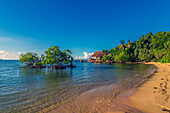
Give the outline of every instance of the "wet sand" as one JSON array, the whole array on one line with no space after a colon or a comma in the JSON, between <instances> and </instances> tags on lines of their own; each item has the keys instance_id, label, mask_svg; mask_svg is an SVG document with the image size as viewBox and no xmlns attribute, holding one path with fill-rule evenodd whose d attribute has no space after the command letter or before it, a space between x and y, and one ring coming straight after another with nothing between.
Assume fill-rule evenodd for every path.
<instances>
[{"instance_id":1,"label":"wet sand","mask_svg":"<svg viewBox=\"0 0 170 113\"><path fill-rule=\"evenodd\" d=\"M119 89L114 85L113 84L99 87L82 94L73 100L67 103L64 103L60 105L56 108L53 110L49 112L54 113L164 113L169 112L166 110L169 110L170 106L169 93L170 95L170 82L169 84L170 76L170 64L152 63L153 62L145 64L154 64L158 68L156 72L156 73L143 84L136 88L124 91L119 91ZM122 93L117 96L115 93L115 90L112 89L116 89L118 93L119 92L122 92ZM115 102L115 98L116 96L116 100Z\"/></svg>"},{"instance_id":2,"label":"wet sand","mask_svg":"<svg viewBox=\"0 0 170 113\"><path fill-rule=\"evenodd\" d=\"M170 71L170 64L168 63L154 63L150 62L145 64L154 64L158 68L156 72L152 77L139 87L138 87L136 92L133 94L127 97L119 95L118 104L116 107L111 108L108 112L109 113L126 113L124 112L131 113L139 113L139 111L140 111L144 113L168 113L170 109L170 101L169 97L170 93ZM131 108L135 108L135 110L133 109Z\"/></svg>"},{"instance_id":3,"label":"wet sand","mask_svg":"<svg viewBox=\"0 0 170 113\"><path fill-rule=\"evenodd\" d=\"M102 86L94 89L82 94L70 102L60 105L55 109L49 112L54 113L94 113L103 112L103 113L108 111L108 109L113 107L114 106L114 102L111 100L114 100L113 93L113 89L116 87L113 85L110 85L106 86Z\"/></svg>"}]
</instances>

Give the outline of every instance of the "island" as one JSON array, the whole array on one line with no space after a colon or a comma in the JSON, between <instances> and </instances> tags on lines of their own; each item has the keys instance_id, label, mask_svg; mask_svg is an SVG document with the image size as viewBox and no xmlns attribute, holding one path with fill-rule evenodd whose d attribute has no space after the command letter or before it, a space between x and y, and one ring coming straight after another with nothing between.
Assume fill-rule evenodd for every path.
<instances>
[{"instance_id":1,"label":"island","mask_svg":"<svg viewBox=\"0 0 170 113\"><path fill-rule=\"evenodd\" d=\"M73 57L71 56L72 52L68 49L61 51L58 46L53 46L51 47L47 50L43 53L45 54L41 54L41 56L37 56L39 55L36 53L29 52L25 54L21 54L19 60L20 63L24 63L25 64L19 67L39 68L49 68L62 69L66 69L66 67L68 67L72 68L77 67L72 63L73 61Z\"/></svg>"}]
</instances>

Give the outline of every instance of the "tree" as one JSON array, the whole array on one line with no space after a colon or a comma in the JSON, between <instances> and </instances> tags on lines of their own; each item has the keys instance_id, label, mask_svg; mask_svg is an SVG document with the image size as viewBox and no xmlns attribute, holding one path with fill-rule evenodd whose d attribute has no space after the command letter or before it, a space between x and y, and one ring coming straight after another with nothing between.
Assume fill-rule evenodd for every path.
<instances>
[{"instance_id":1,"label":"tree","mask_svg":"<svg viewBox=\"0 0 170 113\"><path fill-rule=\"evenodd\" d=\"M71 50L67 49L63 51L67 52L66 53L72 54Z\"/></svg>"},{"instance_id":2,"label":"tree","mask_svg":"<svg viewBox=\"0 0 170 113\"><path fill-rule=\"evenodd\" d=\"M107 54L108 52L109 51L105 49L103 50L102 51L102 52Z\"/></svg>"},{"instance_id":3,"label":"tree","mask_svg":"<svg viewBox=\"0 0 170 113\"><path fill-rule=\"evenodd\" d=\"M117 62L128 62L129 60L129 55L125 52L122 51L121 53L115 56L114 61Z\"/></svg>"},{"instance_id":4,"label":"tree","mask_svg":"<svg viewBox=\"0 0 170 113\"><path fill-rule=\"evenodd\" d=\"M163 32L158 32L154 34L150 33L152 32L145 34L147 35L142 35L137 41L131 42L129 41L131 40L127 40L128 43L124 45L124 40L122 40L120 41L120 45L116 46L116 47L109 50L109 53L111 53L111 56L108 55L104 56L103 60L105 61L111 59L113 59L120 62L124 55L128 54L129 58L129 61L160 61L164 62L168 59L169 59L168 54L170 51L170 31L168 32L161 31ZM127 54L125 54L121 53L123 52ZM122 56L119 55L121 54Z\"/></svg>"},{"instance_id":5,"label":"tree","mask_svg":"<svg viewBox=\"0 0 170 113\"><path fill-rule=\"evenodd\" d=\"M168 54L164 55L160 62L163 63L170 63L170 53L166 53Z\"/></svg>"},{"instance_id":6,"label":"tree","mask_svg":"<svg viewBox=\"0 0 170 113\"><path fill-rule=\"evenodd\" d=\"M54 64L58 65L62 63L68 64L69 62L70 64L71 65L72 65L73 59L73 57L69 54L72 54L71 50L67 49L63 51L59 51L61 50L57 47L59 46L53 46L51 47L47 50L45 52L45 58L42 62L43 64L47 64L56 65Z\"/></svg>"},{"instance_id":7,"label":"tree","mask_svg":"<svg viewBox=\"0 0 170 113\"><path fill-rule=\"evenodd\" d=\"M128 44L130 44L130 40L127 40Z\"/></svg>"},{"instance_id":8,"label":"tree","mask_svg":"<svg viewBox=\"0 0 170 113\"><path fill-rule=\"evenodd\" d=\"M119 48L124 49L125 48L124 45L124 40L122 40L121 39Z\"/></svg>"},{"instance_id":9,"label":"tree","mask_svg":"<svg viewBox=\"0 0 170 113\"><path fill-rule=\"evenodd\" d=\"M43 60L46 60L47 65L48 64L55 65L53 64L58 64L61 58L61 52L58 47L59 46L53 46L49 48L49 49L45 51L45 58L47 58Z\"/></svg>"},{"instance_id":10,"label":"tree","mask_svg":"<svg viewBox=\"0 0 170 113\"><path fill-rule=\"evenodd\" d=\"M50 64L52 68L53 67L59 66L58 67L62 65L63 67L63 64L68 64L69 62L72 67L73 67L72 63L73 61L73 57L71 56L72 52L68 49L67 49L63 51L60 50L58 46L53 46L49 48L47 48L49 49L45 51L44 54L41 55L41 57L37 57L39 56L35 53L33 53L29 52L23 55L23 53L20 57L19 61L20 63L24 62L27 63L31 63L30 65L35 68L36 67L45 67L44 65Z\"/></svg>"},{"instance_id":11,"label":"tree","mask_svg":"<svg viewBox=\"0 0 170 113\"><path fill-rule=\"evenodd\" d=\"M168 52L167 51L166 49L162 49L160 50L156 50L154 55L156 55L154 56L158 59L156 60L162 59L163 55L164 55Z\"/></svg>"},{"instance_id":12,"label":"tree","mask_svg":"<svg viewBox=\"0 0 170 113\"><path fill-rule=\"evenodd\" d=\"M74 60L72 56L70 56L70 66L73 67L73 63L72 65L73 60Z\"/></svg>"},{"instance_id":13,"label":"tree","mask_svg":"<svg viewBox=\"0 0 170 113\"><path fill-rule=\"evenodd\" d=\"M25 54L21 54L19 60L20 63L26 62L27 63L32 63L33 64L35 62L39 60L39 58L37 54L35 53L29 52Z\"/></svg>"},{"instance_id":14,"label":"tree","mask_svg":"<svg viewBox=\"0 0 170 113\"><path fill-rule=\"evenodd\" d=\"M120 43L122 45L124 45L124 40L121 40Z\"/></svg>"},{"instance_id":15,"label":"tree","mask_svg":"<svg viewBox=\"0 0 170 113\"><path fill-rule=\"evenodd\" d=\"M62 62L68 64L69 62L71 66L72 65L73 59L73 57L69 54L72 54L71 50L67 49L67 50L62 51L62 56L61 54L62 58L61 62L62 60Z\"/></svg>"},{"instance_id":16,"label":"tree","mask_svg":"<svg viewBox=\"0 0 170 113\"><path fill-rule=\"evenodd\" d=\"M130 42L130 40L127 40L128 44L128 48L130 48L131 47Z\"/></svg>"}]
</instances>

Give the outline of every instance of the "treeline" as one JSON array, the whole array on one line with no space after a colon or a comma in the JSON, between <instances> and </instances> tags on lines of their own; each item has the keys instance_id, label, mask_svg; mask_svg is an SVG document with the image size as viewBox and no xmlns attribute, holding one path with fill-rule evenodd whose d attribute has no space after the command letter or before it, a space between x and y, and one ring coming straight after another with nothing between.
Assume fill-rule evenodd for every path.
<instances>
[{"instance_id":1,"label":"treeline","mask_svg":"<svg viewBox=\"0 0 170 113\"><path fill-rule=\"evenodd\" d=\"M19 60L20 63L24 63L28 66L26 67L39 68L43 68L47 66L45 65L49 65L48 67L54 68L52 67L59 68L64 68L66 67L62 64L69 64L70 62L70 67L75 67L72 65L73 59L72 55L71 57L72 52L69 50L68 49L61 51L58 46L53 46L51 47L47 50L40 56L39 57L37 53L35 53L29 52L25 54L21 54Z\"/></svg>"},{"instance_id":2,"label":"treeline","mask_svg":"<svg viewBox=\"0 0 170 113\"><path fill-rule=\"evenodd\" d=\"M125 62L136 62L145 61L149 62L149 61L153 62L157 62L166 63L170 62L170 31L168 32L167 32L161 31L163 32L158 32L154 34L151 33L151 32L146 35L141 36L137 41L131 42L128 39L126 44L123 43L126 41L122 40L120 41L120 45L116 46L116 47L109 50L109 52L106 51L108 50L103 50L103 52L107 53L103 58L102 60L105 61Z\"/></svg>"}]
</instances>

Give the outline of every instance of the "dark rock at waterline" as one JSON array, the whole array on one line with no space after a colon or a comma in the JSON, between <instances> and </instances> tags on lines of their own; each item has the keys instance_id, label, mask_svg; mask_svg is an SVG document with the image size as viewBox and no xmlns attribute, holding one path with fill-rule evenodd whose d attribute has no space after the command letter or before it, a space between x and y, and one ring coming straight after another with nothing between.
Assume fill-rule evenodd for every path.
<instances>
[{"instance_id":1,"label":"dark rock at waterline","mask_svg":"<svg viewBox=\"0 0 170 113\"><path fill-rule=\"evenodd\" d=\"M106 61L105 63L109 65L114 64L112 63L116 63L113 61Z\"/></svg>"},{"instance_id":2,"label":"dark rock at waterline","mask_svg":"<svg viewBox=\"0 0 170 113\"><path fill-rule=\"evenodd\" d=\"M88 61L80 60L80 62L86 62Z\"/></svg>"},{"instance_id":3,"label":"dark rock at waterline","mask_svg":"<svg viewBox=\"0 0 170 113\"><path fill-rule=\"evenodd\" d=\"M125 64L125 62L121 61L119 61L115 63Z\"/></svg>"},{"instance_id":4,"label":"dark rock at waterline","mask_svg":"<svg viewBox=\"0 0 170 113\"><path fill-rule=\"evenodd\" d=\"M80 62L83 62L83 60L80 60Z\"/></svg>"},{"instance_id":5,"label":"dark rock at waterline","mask_svg":"<svg viewBox=\"0 0 170 113\"><path fill-rule=\"evenodd\" d=\"M96 63L94 59L90 58L89 58L87 62L92 63Z\"/></svg>"},{"instance_id":6,"label":"dark rock at waterline","mask_svg":"<svg viewBox=\"0 0 170 113\"><path fill-rule=\"evenodd\" d=\"M55 66L56 69L66 69L66 66L62 65L58 65L60 66Z\"/></svg>"}]
</instances>

